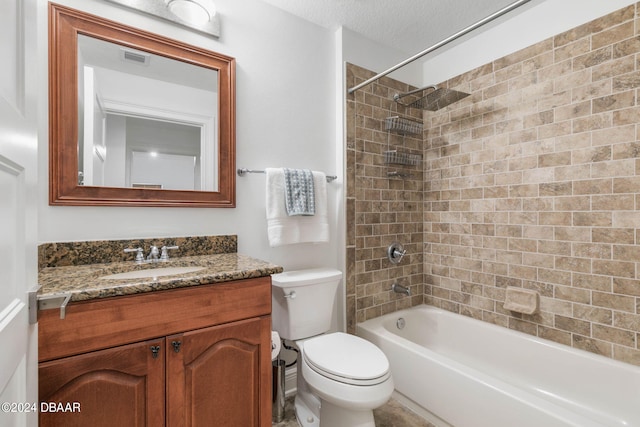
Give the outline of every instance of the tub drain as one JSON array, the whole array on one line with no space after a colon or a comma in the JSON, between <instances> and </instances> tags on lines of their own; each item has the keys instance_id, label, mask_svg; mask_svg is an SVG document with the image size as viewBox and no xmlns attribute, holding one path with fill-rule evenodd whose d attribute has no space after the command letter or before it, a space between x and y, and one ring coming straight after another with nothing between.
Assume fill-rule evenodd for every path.
<instances>
[{"instance_id":1,"label":"tub drain","mask_svg":"<svg viewBox=\"0 0 640 427\"><path fill-rule=\"evenodd\" d=\"M405 327L406 323L405 319L401 317L397 320L396 325L398 329L403 329Z\"/></svg>"}]
</instances>

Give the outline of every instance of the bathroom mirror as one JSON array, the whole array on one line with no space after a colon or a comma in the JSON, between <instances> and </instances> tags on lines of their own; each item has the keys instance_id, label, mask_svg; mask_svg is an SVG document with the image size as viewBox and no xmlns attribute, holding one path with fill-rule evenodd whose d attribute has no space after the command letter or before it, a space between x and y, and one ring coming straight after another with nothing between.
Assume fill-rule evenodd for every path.
<instances>
[{"instance_id":1,"label":"bathroom mirror","mask_svg":"<svg viewBox=\"0 0 640 427\"><path fill-rule=\"evenodd\" d=\"M58 5L49 4L50 86L50 205L235 207L235 62L233 58Z\"/></svg>"}]
</instances>

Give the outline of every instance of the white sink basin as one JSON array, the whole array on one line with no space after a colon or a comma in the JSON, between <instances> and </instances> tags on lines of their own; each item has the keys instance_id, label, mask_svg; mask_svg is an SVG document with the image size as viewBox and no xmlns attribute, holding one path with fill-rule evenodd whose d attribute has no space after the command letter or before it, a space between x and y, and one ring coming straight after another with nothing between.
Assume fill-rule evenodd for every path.
<instances>
[{"instance_id":1,"label":"white sink basin","mask_svg":"<svg viewBox=\"0 0 640 427\"><path fill-rule=\"evenodd\" d=\"M103 276L99 279L130 279L151 278L155 278L163 276L175 275L194 272L204 269L206 267L166 267L164 268L152 268L121 273Z\"/></svg>"}]
</instances>

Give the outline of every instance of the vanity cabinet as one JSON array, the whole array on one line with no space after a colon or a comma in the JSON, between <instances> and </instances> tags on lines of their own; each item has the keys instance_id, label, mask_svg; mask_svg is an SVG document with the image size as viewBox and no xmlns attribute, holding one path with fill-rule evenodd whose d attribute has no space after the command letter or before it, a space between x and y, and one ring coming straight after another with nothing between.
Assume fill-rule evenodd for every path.
<instances>
[{"instance_id":1,"label":"vanity cabinet","mask_svg":"<svg viewBox=\"0 0 640 427\"><path fill-rule=\"evenodd\" d=\"M39 389L40 401L54 406L50 412L45 405L46 412L40 408L40 427L83 426L127 426L136 427L164 425L165 377L164 354L159 354L154 358L149 348L162 345L164 340L154 340L41 363L39 367ZM57 410L57 404L63 404L61 412Z\"/></svg>"},{"instance_id":2,"label":"vanity cabinet","mask_svg":"<svg viewBox=\"0 0 640 427\"><path fill-rule=\"evenodd\" d=\"M261 318L238 322L223 326L209 328L172 336L166 339L167 357L167 414L169 426L260 426L260 419L259 392L261 381L260 362L261 342L261 331L266 327L270 332L270 319ZM174 345L180 345L180 351L176 354ZM271 425L270 413L267 425ZM267 349L270 355L270 340Z\"/></svg>"},{"instance_id":3,"label":"vanity cabinet","mask_svg":"<svg viewBox=\"0 0 640 427\"><path fill-rule=\"evenodd\" d=\"M40 401L66 405L70 411L40 412L40 426L243 426L271 427L271 317L271 277L258 278L76 303L67 306L65 319L60 319L58 310L41 311L39 318L39 388ZM77 401L80 413L72 411Z\"/></svg>"}]
</instances>

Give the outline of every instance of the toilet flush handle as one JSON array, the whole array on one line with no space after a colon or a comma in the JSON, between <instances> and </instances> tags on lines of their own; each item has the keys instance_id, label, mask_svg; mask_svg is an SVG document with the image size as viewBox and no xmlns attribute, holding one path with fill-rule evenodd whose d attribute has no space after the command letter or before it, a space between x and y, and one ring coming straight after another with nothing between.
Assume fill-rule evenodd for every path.
<instances>
[{"instance_id":1,"label":"toilet flush handle","mask_svg":"<svg viewBox=\"0 0 640 427\"><path fill-rule=\"evenodd\" d=\"M296 292L294 291L292 291L288 294L284 294L285 299L286 298L295 299L296 297Z\"/></svg>"}]
</instances>

